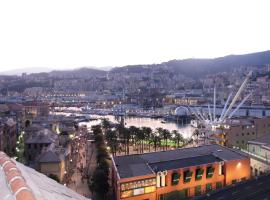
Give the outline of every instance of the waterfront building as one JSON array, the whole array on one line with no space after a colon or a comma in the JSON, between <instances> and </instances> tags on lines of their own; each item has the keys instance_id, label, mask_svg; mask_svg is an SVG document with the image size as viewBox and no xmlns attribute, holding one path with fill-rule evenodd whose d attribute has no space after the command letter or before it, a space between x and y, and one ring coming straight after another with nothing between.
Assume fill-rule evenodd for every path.
<instances>
[{"instance_id":1,"label":"waterfront building","mask_svg":"<svg viewBox=\"0 0 270 200\"><path fill-rule=\"evenodd\" d=\"M185 148L173 150L133 155L119 156L113 157L112 178L112 183L115 193L116 199L120 200L124 199L129 200L143 200L141 199L156 200L183 199L200 195L216 189L242 181L250 178L250 161L249 157L241 152L217 145L206 145L197 147Z\"/></svg>"},{"instance_id":2,"label":"waterfront building","mask_svg":"<svg viewBox=\"0 0 270 200\"><path fill-rule=\"evenodd\" d=\"M29 121L30 118L30 120L39 116L48 116L49 114L49 108L48 104L40 102L24 102L23 104L25 109L26 117Z\"/></svg>"},{"instance_id":3,"label":"waterfront building","mask_svg":"<svg viewBox=\"0 0 270 200\"><path fill-rule=\"evenodd\" d=\"M217 135L215 135L220 137L220 144L223 145L230 147L238 147L242 149L247 149L247 142L253 140L254 140L263 136L269 134L270 122L270 118L268 117L260 118L252 117L254 118L249 117L251 118L243 118L227 119L224 124L221 125L216 131Z\"/></svg>"}]
</instances>

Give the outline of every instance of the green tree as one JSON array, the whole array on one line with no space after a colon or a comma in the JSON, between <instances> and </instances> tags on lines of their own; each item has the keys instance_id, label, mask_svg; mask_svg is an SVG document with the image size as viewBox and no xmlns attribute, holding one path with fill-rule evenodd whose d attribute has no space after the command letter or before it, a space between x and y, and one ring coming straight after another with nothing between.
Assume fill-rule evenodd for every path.
<instances>
[{"instance_id":1,"label":"green tree","mask_svg":"<svg viewBox=\"0 0 270 200\"><path fill-rule=\"evenodd\" d=\"M182 144L182 146L185 142L185 140L183 136L183 135L176 130L173 130L172 133L172 138L175 143L177 148L181 147L180 146L180 141Z\"/></svg>"},{"instance_id":2,"label":"green tree","mask_svg":"<svg viewBox=\"0 0 270 200\"><path fill-rule=\"evenodd\" d=\"M136 145L137 151L138 154L139 152L139 148L140 150L139 145L139 140L140 136L137 135L140 134L140 130L139 128L134 126L130 126L129 129L130 134L132 141L132 143Z\"/></svg>"},{"instance_id":3,"label":"green tree","mask_svg":"<svg viewBox=\"0 0 270 200\"><path fill-rule=\"evenodd\" d=\"M102 122L102 128L106 131L111 127L110 123L107 119L103 119Z\"/></svg>"},{"instance_id":4,"label":"green tree","mask_svg":"<svg viewBox=\"0 0 270 200\"><path fill-rule=\"evenodd\" d=\"M163 140L164 142L165 140L165 147L167 151L168 145L168 139L170 139L171 135L171 133L166 129L162 129L161 136ZM163 151L164 149L164 144L163 146Z\"/></svg>"},{"instance_id":5,"label":"green tree","mask_svg":"<svg viewBox=\"0 0 270 200\"><path fill-rule=\"evenodd\" d=\"M158 132L152 132L152 134L150 136L150 143L153 143L154 147L154 150L157 151L157 146L160 145L161 141L161 137L160 139L159 134ZM149 150L150 152L150 149Z\"/></svg>"},{"instance_id":6,"label":"green tree","mask_svg":"<svg viewBox=\"0 0 270 200\"><path fill-rule=\"evenodd\" d=\"M97 194L98 198L98 199L103 200L107 199L106 197L109 190L108 176L107 175L105 171L101 169L96 169L93 174L92 178L89 184L89 189L90 187L92 191Z\"/></svg>"},{"instance_id":7,"label":"green tree","mask_svg":"<svg viewBox=\"0 0 270 200\"><path fill-rule=\"evenodd\" d=\"M106 135L105 136L109 146L111 150L111 152L115 157L117 150L118 143L117 139L118 139L116 131L114 130L109 129L106 133Z\"/></svg>"},{"instance_id":8,"label":"green tree","mask_svg":"<svg viewBox=\"0 0 270 200\"><path fill-rule=\"evenodd\" d=\"M146 141L147 139L149 151L150 153L150 146L151 142L150 137L151 139L152 129L149 127L143 127L141 128L144 134Z\"/></svg>"}]
</instances>

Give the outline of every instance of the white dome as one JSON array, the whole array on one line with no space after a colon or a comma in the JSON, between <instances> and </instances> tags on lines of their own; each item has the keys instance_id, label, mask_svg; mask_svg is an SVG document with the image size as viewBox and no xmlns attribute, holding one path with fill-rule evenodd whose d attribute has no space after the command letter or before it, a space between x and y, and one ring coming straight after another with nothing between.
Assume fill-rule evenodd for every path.
<instances>
[{"instance_id":1,"label":"white dome","mask_svg":"<svg viewBox=\"0 0 270 200\"><path fill-rule=\"evenodd\" d=\"M189 115L188 109L186 107L180 106L181 107L177 107L175 110L175 115L180 116L184 116Z\"/></svg>"}]
</instances>

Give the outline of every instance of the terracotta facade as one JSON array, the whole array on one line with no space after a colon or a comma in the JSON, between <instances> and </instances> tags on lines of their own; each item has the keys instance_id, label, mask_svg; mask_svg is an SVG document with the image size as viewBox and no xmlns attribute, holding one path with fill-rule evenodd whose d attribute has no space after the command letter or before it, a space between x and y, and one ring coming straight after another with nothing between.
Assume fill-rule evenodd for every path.
<instances>
[{"instance_id":1,"label":"terracotta facade","mask_svg":"<svg viewBox=\"0 0 270 200\"><path fill-rule=\"evenodd\" d=\"M248 157L240 160L233 160L210 163L197 166L192 166L178 169L168 170L165 179L165 187L157 187L158 183L156 174L151 174L144 176L120 179L119 175L117 173L117 168L113 165L112 173L113 177L112 179L116 197L117 200L123 200L121 199L130 200L169 200L171 196L177 196L177 199L185 199L185 197L192 197L197 195L206 193L209 191L224 187L226 185L230 185L234 183L246 180L250 178L250 161ZM155 184L151 191L148 185L148 180L145 188L140 182L148 179L156 179ZM190 181L185 183L185 178L186 170L192 173ZM173 182L173 173L180 175L178 182ZM211 168L215 169L210 174L208 173ZM122 188L122 184L127 184L127 188L123 187ZM200 174L203 170L203 172L200 176ZM199 180L196 180L196 176ZM132 188L138 188L136 189L130 189ZM129 183L131 185L129 188ZM145 192L150 192L146 194Z\"/></svg>"}]
</instances>

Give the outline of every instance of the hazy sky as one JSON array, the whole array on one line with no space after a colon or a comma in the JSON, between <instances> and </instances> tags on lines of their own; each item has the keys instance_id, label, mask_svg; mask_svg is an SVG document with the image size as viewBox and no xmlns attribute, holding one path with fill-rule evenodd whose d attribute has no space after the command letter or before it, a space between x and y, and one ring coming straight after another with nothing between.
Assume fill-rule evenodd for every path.
<instances>
[{"instance_id":1,"label":"hazy sky","mask_svg":"<svg viewBox=\"0 0 270 200\"><path fill-rule=\"evenodd\" d=\"M23 0L2 0L0 4L0 71L22 68L35 67L44 67L60 69L87 66L120 66L130 64L158 63L172 59L180 59L194 57L216 57L231 54L240 54L266 50L270 49L270 17L269 12L270 4L269 0L262 1L258 0L251 1L247 0L187 0L183 1L179 0L110 0L106 1L98 0L93 1L89 0L84 1L78 0L46 0L42 1L36 0L31 1Z\"/></svg>"}]
</instances>

